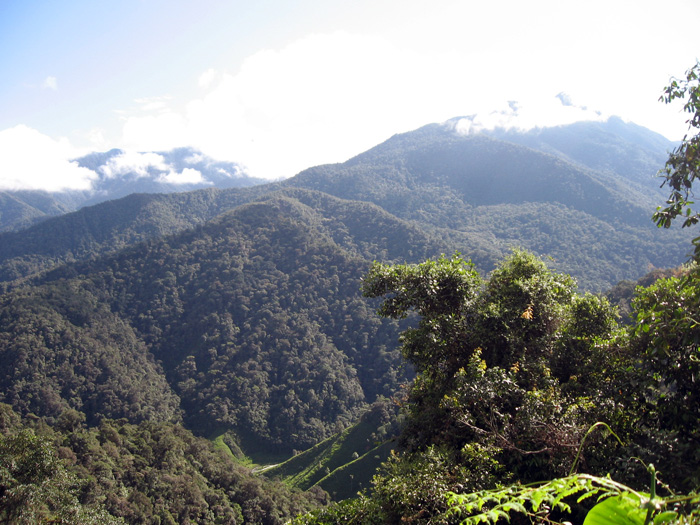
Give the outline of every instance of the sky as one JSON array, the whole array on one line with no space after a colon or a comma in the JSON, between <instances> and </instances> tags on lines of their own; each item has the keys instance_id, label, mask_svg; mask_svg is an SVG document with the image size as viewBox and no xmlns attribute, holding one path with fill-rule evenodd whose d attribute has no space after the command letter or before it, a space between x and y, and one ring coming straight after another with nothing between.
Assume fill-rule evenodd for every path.
<instances>
[{"instance_id":1,"label":"sky","mask_svg":"<svg viewBox=\"0 0 700 525\"><path fill-rule=\"evenodd\" d=\"M456 117L476 115L475 127L511 126L524 129L616 115L663 134L671 140L681 140L687 128L680 105L665 105L657 100L671 77L679 77L700 58L700 3L696 0L596 0L582 1L516 0L254 0L119 0L0 0L0 189L88 189L96 174L72 161L85 153L119 148L129 152L155 152L188 145L213 158L241 163L250 175L271 179L286 178L314 165L343 162L397 134Z\"/></svg>"}]
</instances>

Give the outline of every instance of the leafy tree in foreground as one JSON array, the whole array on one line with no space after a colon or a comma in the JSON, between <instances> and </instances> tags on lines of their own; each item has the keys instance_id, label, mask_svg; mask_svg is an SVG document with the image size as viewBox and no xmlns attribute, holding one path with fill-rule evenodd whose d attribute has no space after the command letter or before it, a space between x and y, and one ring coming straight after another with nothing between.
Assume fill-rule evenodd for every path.
<instances>
[{"instance_id":1,"label":"leafy tree in foreground","mask_svg":"<svg viewBox=\"0 0 700 525\"><path fill-rule=\"evenodd\" d=\"M0 437L0 523L24 524L31 525L41 523L88 525L104 525L124 523L122 520L111 515L100 505L83 505L77 500L81 483L76 476L69 472L57 455L49 440L38 436L28 429L14 435Z\"/></svg>"},{"instance_id":2,"label":"leafy tree in foreground","mask_svg":"<svg viewBox=\"0 0 700 525\"><path fill-rule=\"evenodd\" d=\"M456 256L414 265L387 266L375 262L364 282L365 295L386 298L379 311L397 318L417 313L417 323L401 335L403 356L415 366L417 376L404 402L408 419L399 443L401 450L390 458L374 478L372 493L321 511L312 517L299 518L299 523L493 523L508 516L516 523L560 523L564 521L602 523L613 513L629 513L628 525L654 522L696 523L699 451L696 379L699 335L692 312L697 310L700 289L696 280L662 279L639 294L634 306L637 325L625 331L618 326L614 310L603 297L575 294L572 278L549 270L543 262L528 252L514 251L484 282L467 262ZM663 490L658 497L655 473L650 489L648 472L653 471L652 462L662 468ZM611 428L621 437L610 438Z\"/></svg>"},{"instance_id":3,"label":"leafy tree in foreground","mask_svg":"<svg viewBox=\"0 0 700 525\"><path fill-rule=\"evenodd\" d=\"M693 198L692 184L700 177L700 61L688 70L684 79L672 79L670 85L666 87L660 100L666 103L670 103L676 100L681 100L685 102L683 110L690 115L688 120L689 132L695 132L692 136L686 134L681 144L670 155L662 175L665 179L662 185L668 185L671 191L666 208L659 207L654 215L654 219L658 226L669 228L676 217L684 217L683 227L697 224L700 219L700 212L692 210ZM695 247L694 255L696 259L700 258L700 236L692 240Z\"/></svg>"},{"instance_id":4,"label":"leafy tree in foreground","mask_svg":"<svg viewBox=\"0 0 700 525\"><path fill-rule=\"evenodd\" d=\"M390 459L374 480L374 492L367 505L377 505L377 522L453 523L456 518L448 516L445 494L487 490L500 483L513 481L530 482L565 475L571 468L580 438L599 417L615 415L607 401L609 380L605 368L614 358L601 342L612 337L617 328L614 312L607 300L591 295L578 296L572 277L552 271L533 254L516 250L497 267L487 280L483 280L470 263L456 255L414 265L384 265L375 262L364 281L363 291L369 297L385 297L379 313L397 318L418 314L418 322L401 335L403 356L416 368L417 376L405 404L409 417L400 441L403 451ZM585 461L595 469L605 462L610 447L599 432L595 437L599 446L586 453Z\"/></svg>"}]
</instances>

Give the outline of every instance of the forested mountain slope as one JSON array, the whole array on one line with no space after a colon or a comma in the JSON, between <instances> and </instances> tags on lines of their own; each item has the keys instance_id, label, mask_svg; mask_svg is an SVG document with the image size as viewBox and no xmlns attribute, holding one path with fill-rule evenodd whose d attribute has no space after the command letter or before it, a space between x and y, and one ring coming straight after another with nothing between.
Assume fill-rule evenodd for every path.
<instances>
[{"instance_id":1,"label":"forested mountain slope","mask_svg":"<svg viewBox=\"0 0 700 525\"><path fill-rule=\"evenodd\" d=\"M656 203L653 199L630 188L621 177L614 174L605 174L577 166L558 157L483 135L461 135L446 125L433 124L395 137L343 164L311 168L284 183L295 186L311 186L334 195L375 202L396 215L440 226L461 226L465 217L449 215L451 202L443 211L431 210L443 196L456 197L464 212L474 207L499 204L519 204L533 202L559 203L598 218L640 224L647 209ZM417 190L422 190L422 199L417 199ZM410 202L421 206L409 206Z\"/></svg>"},{"instance_id":2,"label":"forested mountain slope","mask_svg":"<svg viewBox=\"0 0 700 525\"><path fill-rule=\"evenodd\" d=\"M416 222L433 235L444 239L474 260L480 268L487 270L514 245L554 258L555 266L574 275L585 289L602 290L629 276L637 277L650 267L675 266L685 259L688 234L678 232L658 232L650 218L658 201L656 193L644 190L642 185L612 171L595 171L543 152L483 135L464 135L456 132L453 125L429 125L412 132L395 136L384 143L342 164L314 167L282 184L307 187L347 198L374 202L399 217Z\"/></svg>"},{"instance_id":3,"label":"forested mountain slope","mask_svg":"<svg viewBox=\"0 0 700 525\"><path fill-rule=\"evenodd\" d=\"M262 187L225 190L210 189L176 194L135 194L116 200L106 202L47 220L19 232L0 233L0 281L9 281L24 277L62 263L90 258L120 249L142 241L179 232L204 223L227 210L256 198L263 192ZM271 186L265 186L264 192L270 192Z\"/></svg>"},{"instance_id":4,"label":"forested mountain slope","mask_svg":"<svg viewBox=\"0 0 700 525\"><path fill-rule=\"evenodd\" d=\"M58 216L69 212L71 208L61 203L42 192L16 192L0 191L0 231L13 231L25 228L49 216Z\"/></svg>"},{"instance_id":5,"label":"forested mountain slope","mask_svg":"<svg viewBox=\"0 0 700 525\"><path fill-rule=\"evenodd\" d=\"M345 163L313 167L286 181L247 188L221 190L215 189L165 195L135 195L89 207L18 232L0 235L0 281L17 280L60 263L88 258L135 243L195 227L235 207L282 189L304 188L317 190L345 200L371 202L403 220L408 220L450 252L456 249L469 257L486 272L515 245L554 259L554 266L575 276L583 289L603 291L623 279L636 279L652 267L672 267L685 260L688 235L677 231L659 232L649 219L660 199L653 176L662 163L661 152L671 143L643 128L611 120L607 123L582 123L525 133L503 132L499 139L484 134L466 135L458 133L454 122L426 126L415 131L396 136ZM378 250L363 254L370 258L383 258L383 248L377 243ZM367 220L362 228L375 228ZM513 143L519 141L536 149Z\"/></svg>"},{"instance_id":6,"label":"forested mountain slope","mask_svg":"<svg viewBox=\"0 0 700 525\"><path fill-rule=\"evenodd\" d=\"M653 191L663 198L665 194L659 189L660 181L656 173L665 164L669 153L676 145L664 137L650 130L615 117L611 117L604 121L590 121L578 122L563 126L536 128L525 132L512 129L508 130L498 129L486 132L489 136L555 155L597 171L615 173L646 192ZM456 126L460 119L452 119Z\"/></svg>"},{"instance_id":7,"label":"forested mountain slope","mask_svg":"<svg viewBox=\"0 0 700 525\"><path fill-rule=\"evenodd\" d=\"M203 433L229 428L255 436L259 444L288 450L310 446L352 421L364 405L380 394L391 395L402 377L395 348L397 324L377 318L372 304L360 296L360 280L375 253L392 260L420 259L440 252L440 247L413 226L370 204L347 202L306 190L294 190L240 207L188 232L140 244L100 259L59 267L20 289L3 296L1 398L23 412L55 418L68 407L84 411L91 423L105 416L142 420L149 409L157 410L159 419L179 419L180 409L185 423ZM104 373L92 372L95 365Z\"/></svg>"},{"instance_id":8,"label":"forested mountain slope","mask_svg":"<svg viewBox=\"0 0 700 525\"><path fill-rule=\"evenodd\" d=\"M69 410L64 412L54 426L49 426L38 417L22 418L8 406L0 403L0 467L3 473L0 483L0 518L6 523L54 523L114 525L127 523L172 524L188 523L215 524L261 523L267 525L281 525L294 516L326 502L328 497L319 489L306 492L293 491L279 481L270 481L255 475L230 456L215 448L206 438L196 436L178 424L153 420L134 424L123 420L104 419L96 426L86 427L79 412Z\"/></svg>"}]
</instances>

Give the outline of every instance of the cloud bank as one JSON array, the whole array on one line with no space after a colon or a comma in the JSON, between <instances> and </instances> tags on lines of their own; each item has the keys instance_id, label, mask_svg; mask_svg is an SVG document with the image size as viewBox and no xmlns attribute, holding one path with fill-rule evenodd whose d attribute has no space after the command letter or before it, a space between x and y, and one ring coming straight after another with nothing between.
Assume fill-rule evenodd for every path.
<instances>
[{"instance_id":1,"label":"cloud bank","mask_svg":"<svg viewBox=\"0 0 700 525\"><path fill-rule=\"evenodd\" d=\"M441 107L443 97L430 94L436 73L448 70L449 60L441 64L432 58L400 49L382 39L339 32L331 34L314 35L298 40L279 50L265 50L248 57L236 74L208 70L199 77L199 84L205 93L181 107L147 112L142 108L124 118L122 138L125 146L142 150L154 150L186 145L196 147L211 157L243 163L252 175L270 178L288 177L314 164L340 162L373 146L399 131L406 131L433 121L436 114L449 118L454 115L445 107ZM438 88L442 93L459 91L459 85L453 82Z\"/></svg>"},{"instance_id":2,"label":"cloud bank","mask_svg":"<svg viewBox=\"0 0 700 525\"><path fill-rule=\"evenodd\" d=\"M110 107L110 121L97 122L89 134L92 148L138 151L165 151L184 146L196 148L210 157L242 164L249 175L271 179L289 177L312 165L345 161L394 135L434 122L446 122L460 115L471 116L460 123L460 132L471 133L496 127L527 129L616 115L667 134L672 124L686 120L656 101L670 74L681 73L688 63L682 52L669 54L668 49L686 49L689 31L649 31L665 20L664 27L679 28L677 17L659 14L648 0L631 9L626 4L595 0L583 9L553 0L535 2L481 3L440 0L430 4L406 2L399 11L392 3L371 2L372 16L364 16L364 10L349 9L333 23L317 23L272 39L265 33L258 42L275 42L275 48L262 49L244 59L220 45L215 55L202 55L196 66L177 62L177 79L168 84L167 67L161 63L164 82L147 83L129 90L131 100L119 98L120 108ZM59 71L61 90L51 96L53 105L69 92L71 78ZM184 172L171 180L194 180L197 174ZM85 184L85 179L65 177L67 186ZM45 88L58 89L56 77L46 77ZM66 144L64 139L54 139L46 145ZM14 177L13 184L25 184L23 177ZM76 141L79 133L66 126ZM70 173L71 164L58 160ZM124 167L109 166L114 174ZM667 130L655 124L667 121Z\"/></svg>"},{"instance_id":3,"label":"cloud bank","mask_svg":"<svg viewBox=\"0 0 700 525\"><path fill-rule=\"evenodd\" d=\"M482 113L453 120L449 123L459 134L472 134L497 129L527 131L537 127L549 127L560 126L582 121L603 121L610 117L601 112L591 110L584 106L576 105L568 94L562 92L553 97L530 100L527 105L522 105L518 102L511 101L487 113Z\"/></svg>"},{"instance_id":4,"label":"cloud bank","mask_svg":"<svg viewBox=\"0 0 700 525\"><path fill-rule=\"evenodd\" d=\"M152 178L159 182L176 185L187 184L198 184L207 183L201 172L193 168L185 168L180 172L167 162L161 154L150 152L143 153L131 151L124 151L110 158L99 170L107 179L111 179L123 177ZM184 160L191 164L203 160L202 155L192 155Z\"/></svg>"},{"instance_id":5,"label":"cloud bank","mask_svg":"<svg viewBox=\"0 0 700 525\"><path fill-rule=\"evenodd\" d=\"M109 159L106 164L100 167L99 170L106 178L115 178L129 174L135 174L137 178L142 177L148 177L150 168L160 171L169 171L172 169L165 161L164 157L156 153L141 153L130 151L125 151Z\"/></svg>"},{"instance_id":6,"label":"cloud bank","mask_svg":"<svg viewBox=\"0 0 700 525\"><path fill-rule=\"evenodd\" d=\"M578 95L561 93L560 82L553 79L561 70L537 74L529 70L531 64L526 57L505 63L502 54L476 48L466 55L443 45L440 53L396 44L387 39L373 36L335 32L307 36L276 50L263 50L247 58L236 73L208 69L197 78L200 96L178 106L172 101L161 100L158 108L144 103L138 110L123 115L122 141L125 147L141 150L162 150L180 146L193 146L214 158L242 163L251 175L271 179L289 177L310 166L344 161L400 132L410 131L428 123L446 121L458 115L477 115L463 132L474 132L499 126L526 129L536 126L559 125L586 119L600 119L603 115L571 102ZM510 107L506 101L518 97L517 105ZM479 36L465 33L463 38L474 40Z\"/></svg>"},{"instance_id":7,"label":"cloud bank","mask_svg":"<svg viewBox=\"0 0 700 525\"><path fill-rule=\"evenodd\" d=\"M87 190L91 188L92 182L97 176L93 171L81 167L71 159L79 154L66 139L56 140L27 126L19 125L0 131L0 190L43 190L48 191Z\"/></svg>"}]
</instances>

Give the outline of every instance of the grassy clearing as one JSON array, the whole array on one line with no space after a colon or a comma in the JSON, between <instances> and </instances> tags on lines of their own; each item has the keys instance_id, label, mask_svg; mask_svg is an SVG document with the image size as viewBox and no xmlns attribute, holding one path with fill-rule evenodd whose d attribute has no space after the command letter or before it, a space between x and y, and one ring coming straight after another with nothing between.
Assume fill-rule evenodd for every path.
<instances>
[{"instance_id":1,"label":"grassy clearing","mask_svg":"<svg viewBox=\"0 0 700 525\"><path fill-rule=\"evenodd\" d=\"M373 442L371 436L378 430L375 424L365 421L361 421L342 432L323 441L302 453L297 455L278 465L265 471L267 477L279 477L291 486L304 490L318 484L335 499L343 499L354 496L357 490L369 486L372 477L383 460L387 458L392 446L391 442L380 444Z\"/></svg>"}]
</instances>

